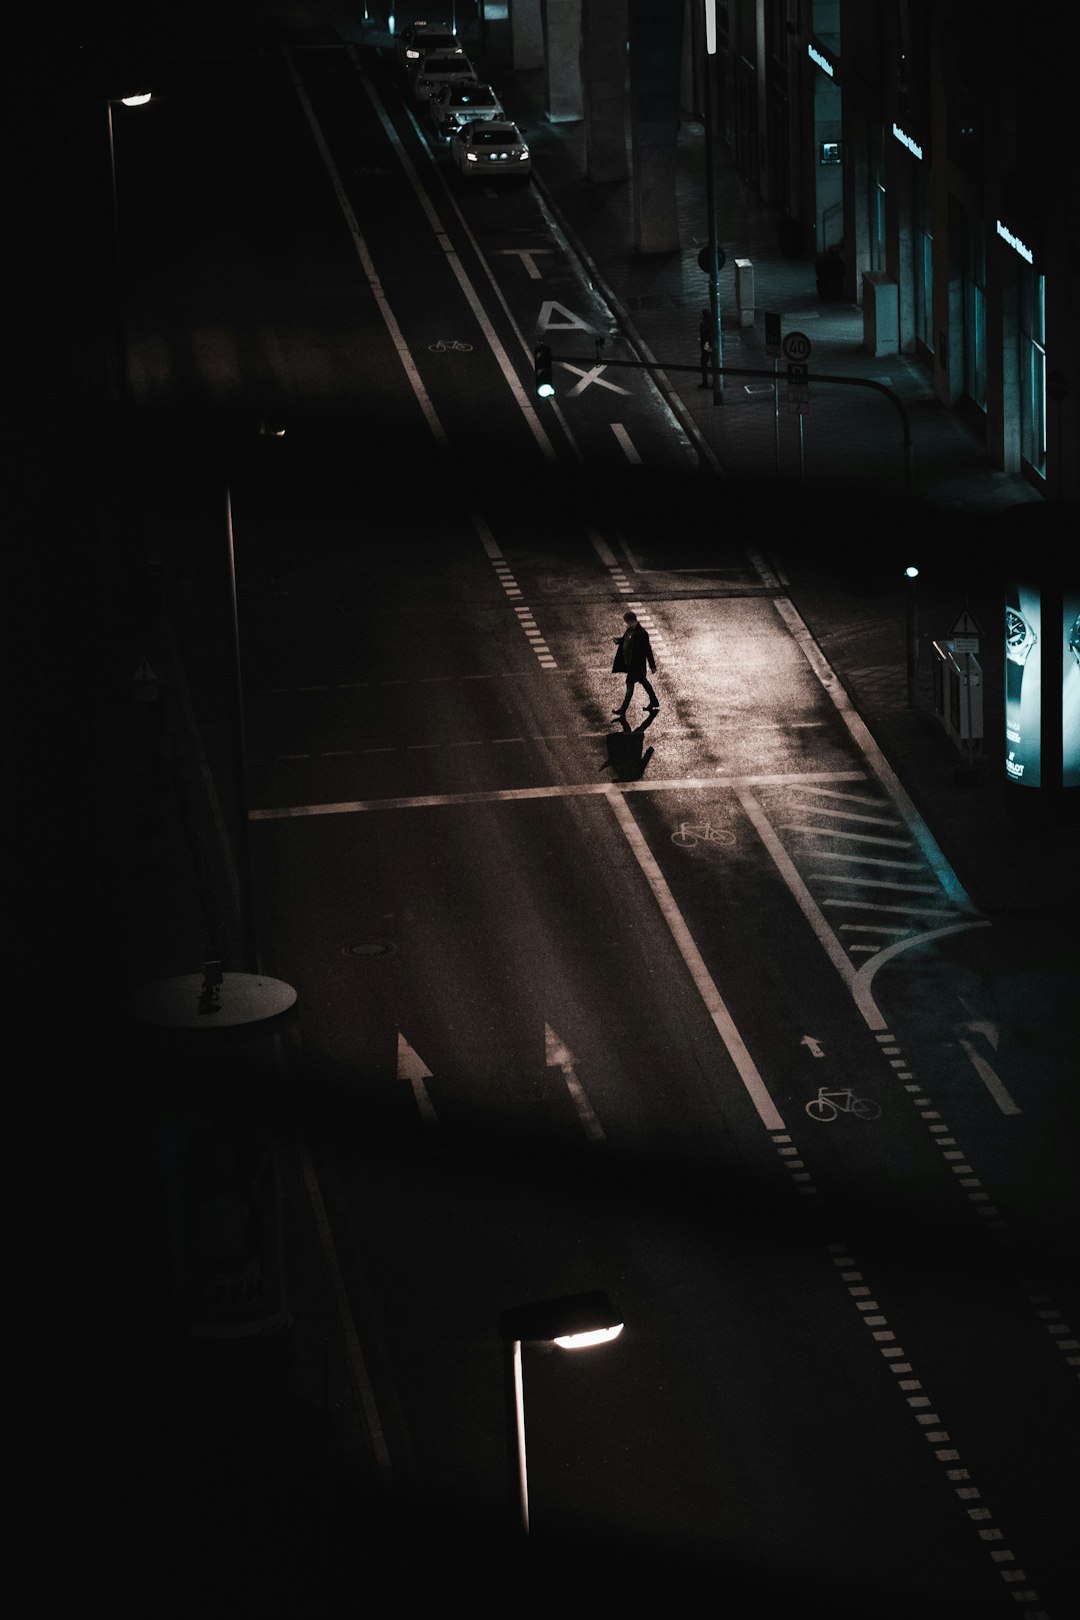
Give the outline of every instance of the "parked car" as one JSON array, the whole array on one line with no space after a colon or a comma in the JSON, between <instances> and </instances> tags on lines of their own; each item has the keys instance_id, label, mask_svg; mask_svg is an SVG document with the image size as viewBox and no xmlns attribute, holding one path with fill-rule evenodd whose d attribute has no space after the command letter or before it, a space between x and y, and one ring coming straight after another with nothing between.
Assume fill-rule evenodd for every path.
<instances>
[{"instance_id":1,"label":"parked car","mask_svg":"<svg viewBox=\"0 0 1080 1620\"><path fill-rule=\"evenodd\" d=\"M436 137L441 140L448 139L452 130L472 120L505 119L504 109L495 93L488 84L464 80L447 82L429 99L429 107Z\"/></svg>"},{"instance_id":2,"label":"parked car","mask_svg":"<svg viewBox=\"0 0 1080 1620\"><path fill-rule=\"evenodd\" d=\"M459 47L459 41L453 30L445 23L420 20L408 25L401 33L394 37L398 64L407 77L411 78L418 67L424 51L435 49L453 49Z\"/></svg>"},{"instance_id":3,"label":"parked car","mask_svg":"<svg viewBox=\"0 0 1080 1620\"><path fill-rule=\"evenodd\" d=\"M461 49L432 51L424 54L413 82L413 90L416 101L422 104L431 98L437 89L447 82L464 79L480 82L471 61Z\"/></svg>"},{"instance_id":4,"label":"parked car","mask_svg":"<svg viewBox=\"0 0 1080 1620\"><path fill-rule=\"evenodd\" d=\"M527 180L532 172L530 151L518 127L510 120L472 121L451 132L450 147L452 158L464 177L472 179L477 177Z\"/></svg>"}]
</instances>

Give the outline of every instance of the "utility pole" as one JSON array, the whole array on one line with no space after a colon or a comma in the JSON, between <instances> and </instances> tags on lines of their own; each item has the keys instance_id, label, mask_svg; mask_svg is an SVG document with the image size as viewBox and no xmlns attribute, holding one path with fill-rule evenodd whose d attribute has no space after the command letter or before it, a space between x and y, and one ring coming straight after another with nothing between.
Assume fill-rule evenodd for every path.
<instances>
[{"instance_id":1,"label":"utility pole","mask_svg":"<svg viewBox=\"0 0 1080 1620\"><path fill-rule=\"evenodd\" d=\"M722 365L723 361L719 290L720 256L716 210L714 150L715 141L714 118L714 69L716 50L716 0L704 0L706 52L704 66L704 95L705 163L708 242L707 252L710 314L714 368L712 374L713 404L720 404L723 398Z\"/></svg>"}]
</instances>

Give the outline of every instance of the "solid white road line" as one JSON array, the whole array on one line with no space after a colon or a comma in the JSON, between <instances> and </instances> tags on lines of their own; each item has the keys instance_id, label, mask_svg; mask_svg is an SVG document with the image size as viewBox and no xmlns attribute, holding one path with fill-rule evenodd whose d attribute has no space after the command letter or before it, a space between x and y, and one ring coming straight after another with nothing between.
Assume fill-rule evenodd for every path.
<instances>
[{"instance_id":1,"label":"solid white road line","mask_svg":"<svg viewBox=\"0 0 1080 1620\"><path fill-rule=\"evenodd\" d=\"M545 1066L559 1068L563 1075L566 1086L576 1109L585 1134L591 1141L604 1140L605 1134L576 1073L574 1057L564 1040L545 1023Z\"/></svg>"},{"instance_id":2,"label":"solid white road line","mask_svg":"<svg viewBox=\"0 0 1080 1620\"><path fill-rule=\"evenodd\" d=\"M620 783L614 789L610 783L596 782L542 786L517 789L480 790L473 792L423 795L251 809L249 820L261 821L459 805L563 798L618 793L711 790L743 786L784 785L793 779L783 774L766 774L759 776L717 776L709 778L681 778ZM824 780L861 780L862 771L821 773Z\"/></svg>"},{"instance_id":3,"label":"solid white road line","mask_svg":"<svg viewBox=\"0 0 1080 1620\"><path fill-rule=\"evenodd\" d=\"M651 889L675 943L752 1102L766 1129L770 1131L784 1130L784 1123L701 956L662 873L622 794L607 785L607 795L614 814Z\"/></svg>"},{"instance_id":4,"label":"solid white road line","mask_svg":"<svg viewBox=\"0 0 1080 1620\"><path fill-rule=\"evenodd\" d=\"M991 1066L964 1036L959 1036L960 1042L975 1070L984 1083L1002 1112L1007 1115L1018 1115L1021 1110Z\"/></svg>"}]
</instances>

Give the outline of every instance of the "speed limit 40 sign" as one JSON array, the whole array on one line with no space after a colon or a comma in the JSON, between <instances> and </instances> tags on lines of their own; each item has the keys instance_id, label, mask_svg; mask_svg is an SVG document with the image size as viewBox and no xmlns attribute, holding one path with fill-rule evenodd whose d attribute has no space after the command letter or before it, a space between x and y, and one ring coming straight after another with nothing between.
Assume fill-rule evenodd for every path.
<instances>
[{"instance_id":1,"label":"speed limit 40 sign","mask_svg":"<svg viewBox=\"0 0 1080 1620\"><path fill-rule=\"evenodd\" d=\"M811 351L811 343L808 337L802 332L790 332L783 338L782 347L783 357L791 363L804 364L809 358Z\"/></svg>"}]
</instances>

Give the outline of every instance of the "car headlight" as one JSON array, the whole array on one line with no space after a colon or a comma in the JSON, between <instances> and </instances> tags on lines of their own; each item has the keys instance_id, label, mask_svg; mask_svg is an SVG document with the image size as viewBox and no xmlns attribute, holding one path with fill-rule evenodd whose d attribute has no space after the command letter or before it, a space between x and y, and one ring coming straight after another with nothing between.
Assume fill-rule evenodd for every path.
<instances>
[{"instance_id":1,"label":"car headlight","mask_svg":"<svg viewBox=\"0 0 1080 1620\"><path fill-rule=\"evenodd\" d=\"M523 161L528 159L530 155L529 150L526 148L519 152L518 157L518 161Z\"/></svg>"},{"instance_id":2,"label":"car headlight","mask_svg":"<svg viewBox=\"0 0 1080 1620\"><path fill-rule=\"evenodd\" d=\"M478 161L476 153L470 151L466 153L466 160L474 163Z\"/></svg>"}]
</instances>

